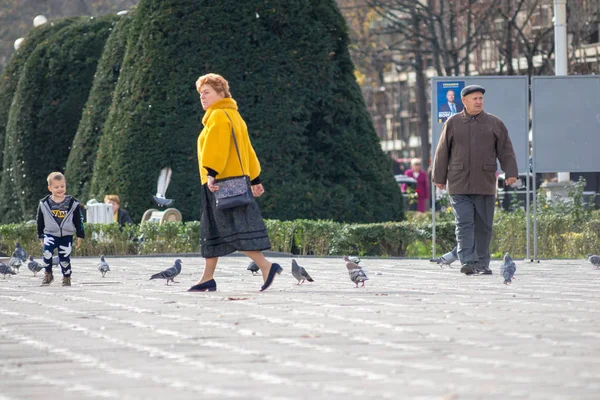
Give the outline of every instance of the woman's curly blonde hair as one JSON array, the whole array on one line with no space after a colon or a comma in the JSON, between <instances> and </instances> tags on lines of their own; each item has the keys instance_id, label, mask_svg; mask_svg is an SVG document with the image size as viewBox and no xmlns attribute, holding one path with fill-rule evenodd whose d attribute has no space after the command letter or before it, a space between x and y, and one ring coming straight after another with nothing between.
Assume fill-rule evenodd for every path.
<instances>
[{"instance_id":1,"label":"woman's curly blonde hair","mask_svg":"<svg viewBox=\"0 0 600 400\"><path fill-rule=\"evenodd\" d=\"M227 80L220 75L212 73L210 73L199 77L196 82L196 89L200 94L200 89L203 85L207 84L211 86L215 91L219 93L223 93L225 98L230 98L232 97L229 89L229 85Z\"/></svg>"}]
</instances>

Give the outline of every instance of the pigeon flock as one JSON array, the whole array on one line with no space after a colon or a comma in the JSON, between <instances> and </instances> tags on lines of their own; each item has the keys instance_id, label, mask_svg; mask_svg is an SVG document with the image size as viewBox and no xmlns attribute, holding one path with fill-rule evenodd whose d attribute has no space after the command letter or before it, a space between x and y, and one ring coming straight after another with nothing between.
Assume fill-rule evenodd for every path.
<instances>
[{"instance_id":1,"label":"pigeon flock","mask_svg":"<svg viewBox=\"0 0 600 400\"><path fill-rule=\"evenodd\" d=\"M0 272L6 280L6 276L17 275L22 265L27 262L27 268L35 275L44 269L43 265L36 261L31 256L27 259L26 252L17 241L14 250L7 264L0 261ZM171 167L163 167L159 174L156 195L152 196L159 207L169 207L174 203L173 199L166 198L166 192L171 180L172 172ZM355 284L355 288L364 287L365 283L369 279L360 265L361 259L355 256L344 256L343 258L351 281ZM170 282L177 283L174 279L181 273L182 265L181 259L176 259L172 266L151 276L149 280L162 279L166 280L166 286ZM516 270L516 265L507 252L499 269L506 285L512 284ZM299 265L296 260L292 258L291 272L298 285L314 281L305 268ZM456 245L450 252L444 254L440 257L431 259L430 262L438 264L440 268L449 267L459 259ZM98 270L103 278L111 270L105 256L101 254L98 266ZM600 256L588 254L587 259L596 269L600 269ZM260 267L252 260L246 269L254 275L259 275ZM59 265L59 256L52 256L52 265Z\"/></svg>"},{"instance_id":2,"label":"pigeon flock","mask_svg":"<svg viewBox=\"0 0 600 400\"><path fill-rule=\"evenodd\" d=\"M18 274L21 266L27 262L27 268L35 275L44 269L43 265L35 260L31 255L27 258L25 250L21 247L20 243L16 242L15 250L7 263L0 262L0 273L4 279L9 276ZM361 259L355 256L344 256L343 259L351 281L355 284L355 288L365 287L365 282L369 279L360 265ZM170 282L179 283L174 280L182 271L182 259L176 259L173 265L166 269L151 276L149 280L164 279L168 286ZM500 266L500 272L504 285L510 285L515 278L516 266L509 253L506 253ZM315 282L303 266L299 265L297 260L291 259L291 273L299 286L307 282ZM452 263L458 260L457 247L454 247L451 251L438 258L434 258L429 261L438 264L442 268L446 266L451 267ZM111 269L103 254L98 264L98 270L103 278ZM587 259L596 269L600 269L600 256L588 254ZM254 275L259 275L260 267L252 260L246 269ZM55 255L52 259L52 265L59 265L59 257Z\"/></svg>"}]
</instances>

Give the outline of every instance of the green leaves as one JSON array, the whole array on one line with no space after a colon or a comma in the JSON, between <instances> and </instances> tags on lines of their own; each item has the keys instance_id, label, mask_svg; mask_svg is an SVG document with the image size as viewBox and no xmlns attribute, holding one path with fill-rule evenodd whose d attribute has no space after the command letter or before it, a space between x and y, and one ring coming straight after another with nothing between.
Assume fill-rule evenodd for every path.
<instances>
[{"instance_id":1,"label":"green leaves","mask_svg":"<svg viewBox=\"0 0 600 400\"><path fill-rule=\"evenodd\" d=\"M167 196L174 199L185 221L200 219L200 188L196 144L203 114L193 82L204 73L216 72L228 79L263 168L262 178L267 191L259 200L265 218L284 220L304 219L362 223L403 220L403 197L392 175L391 161L383 154L354 75L354 69L348 51L348 37L344 20L333 0L246 1L170 0L141 0L136 11L124 17L81 18L53 34L23 59L23 77L8 98L14 103L7 132L10 137L9 170L2 171L5 184L0 184L0 216L6 223L33 217L37 200L46 194L44 178L52 170L65 171L71 193L83 201L116 192L136 222L152 206L158 172L167 165L174 171Z\"/></svg>"}]
</instances>

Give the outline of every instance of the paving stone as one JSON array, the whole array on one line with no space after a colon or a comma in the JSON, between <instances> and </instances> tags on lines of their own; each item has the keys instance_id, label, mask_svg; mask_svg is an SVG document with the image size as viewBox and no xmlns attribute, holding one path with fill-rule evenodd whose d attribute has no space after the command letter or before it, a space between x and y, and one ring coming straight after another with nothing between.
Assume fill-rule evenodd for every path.
<instances>
[{"instance_id":1,"label":"paving stone","mask_svg":"<svg viewBox=\"0 0 600 400\"><path fill-rule=\"evenodd\" d=\"M41 277L23 272L0 282L0 399L76 399L99 398L134 399L238 399L545 399L596 399L600 390L600 272L583 260L543 260L539 263L517 261L516 281L510 286L502 285L498 261L491 262L495 275L465 277L456 269L441 269L425 260L363 259L362 264L369 278L364 288L355 289L340 258L297 257L316 282L297 285L290 273L290 258L273 258L285 268L270 290L260 294L261 278L246 271L248 259L236 256L220 258L216 275L219 291L211 293L189 293L185 290L199 279L204 261L200 258L181 256L184 268L175 285L149 279L150 275L171 265L175 257L106 257L112 269L104 279L97 270L97 258L73 258L73 287L61 288L59 278L49 287L40 287Z\"/></svg>"}]
</instances>

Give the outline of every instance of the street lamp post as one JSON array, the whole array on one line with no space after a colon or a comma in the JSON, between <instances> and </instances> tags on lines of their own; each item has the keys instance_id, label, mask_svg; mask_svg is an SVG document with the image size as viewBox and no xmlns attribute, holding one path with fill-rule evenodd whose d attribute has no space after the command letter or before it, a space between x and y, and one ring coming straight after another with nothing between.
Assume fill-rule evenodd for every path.
<instances>
[{"instance_id":1,"label":"street lamp post","mask_svg":"<svg viewBox=\"0 0 600 400\"><path fill-rule=\"evenodd\" d=\"M566 10L567 0L554 0L554 30L555 52L555 76L563 76L568 75L568 56L567 33ZM558 182L570 182L570 172L558 172Z\"/></svg>"}]
</instances>

